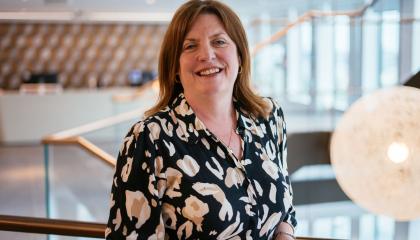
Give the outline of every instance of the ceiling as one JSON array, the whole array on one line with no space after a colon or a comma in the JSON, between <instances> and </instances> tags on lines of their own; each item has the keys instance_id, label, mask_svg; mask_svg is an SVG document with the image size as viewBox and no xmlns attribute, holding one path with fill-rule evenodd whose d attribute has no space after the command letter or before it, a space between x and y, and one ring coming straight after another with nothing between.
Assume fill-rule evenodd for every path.
<instances>
[{"instance_id":1,"label":"ceiling","mask_svg":"<svg viewBox=\"0 0 420 240\"><path fill-rule=\"evenodd\" d=\"M76 17L95 12L106 12L110 18L113 14L126 14L126 17L144 14L159 16L163 19L168 20L173 13L185 0L0 0L0 19L9 19L24 14L27 16L40 14L48 18L48 14L54 14L53 12L73 13ZM261 0L257 1L253 0L222 0L227 4L233 8L242 18L252 19L259 18L264 15L274 18L283 18L287 16L289 11L293 9L299 14L309 9L330 10L350 10L358 8L364 4L365 0Z\"/></svg>"}]
</instances>

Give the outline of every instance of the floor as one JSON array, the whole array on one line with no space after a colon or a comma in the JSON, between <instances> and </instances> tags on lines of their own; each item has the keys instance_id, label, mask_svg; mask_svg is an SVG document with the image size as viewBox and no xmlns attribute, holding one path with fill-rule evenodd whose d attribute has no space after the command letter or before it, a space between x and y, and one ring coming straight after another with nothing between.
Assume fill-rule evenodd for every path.
<instances>
[{"instance_id":1,"label":"floor","mask_svg":"<svg viewBox=\"0 0 420 240\"><path fill-rule=\"evenodd\" d=\"M49 157L50 188L50 217L54 218L100 222L106 222L108 207L109 192L112 179L113 169L94 158L89 154L73 146L55 146L50 149ZM46 217L44 150L41 145L31 145L29 146L0 146L0 153L0 198L0 214L39 217ZM45 235L36 234L16 233L0 231L0 239L46 239ZM68 239L61 236L59 239ZM103 143L101 148L106 148Z\"/></svg>"},{"instance_id":2,"label":"floor","mask_svg":"<svg viewBox=\"0 0 420 240\"><path fill-rule=\"evenodd\" d=\"M43 154L42 147L38 146L16 146L10 147L2 146L0 149L0 201L0 214L42 217L46 216L44 192L44 176ZM13 240L16 239L46 239L44 235L0 231L0 238Z\"/></svg>"}]
</instances>

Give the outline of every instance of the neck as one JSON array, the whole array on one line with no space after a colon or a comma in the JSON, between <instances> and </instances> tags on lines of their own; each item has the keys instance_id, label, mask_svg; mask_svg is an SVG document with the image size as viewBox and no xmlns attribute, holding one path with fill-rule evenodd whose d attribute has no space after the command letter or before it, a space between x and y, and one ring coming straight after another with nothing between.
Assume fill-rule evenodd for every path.
<instances>
[{"instance_id":1,"label":"neck","mask_svg":"<svg viewBox=\"0 0 420 240\"><path fill-rule=\"evenodd\" d=\"M204 97L196 98L186 95L185 97L189 104L192 108L197 116L207 127L211 127L214 123L216 125L225 122L225 123L232 122L234 116L233 103L232 96L223 97L215 98L208 98Z\"/></svg>"},{"instance_id":2,"label":"neck","mask_svg":"<svg viewBox=\"0 0 420 240\"><path fill-rule=\"evenodd\" d=\"M239 159L242 158L241 149L241 141L239 135L236 135L234 130L236 126L236 118L233 103L232 95L224 98L219 96L218 98L207 98L203 96L196 98L186 95L185 96L186 99L196 115L211 132L220 140L224 143L227 148L231 149L232 153Z\"/></svg>"}]
</instances>

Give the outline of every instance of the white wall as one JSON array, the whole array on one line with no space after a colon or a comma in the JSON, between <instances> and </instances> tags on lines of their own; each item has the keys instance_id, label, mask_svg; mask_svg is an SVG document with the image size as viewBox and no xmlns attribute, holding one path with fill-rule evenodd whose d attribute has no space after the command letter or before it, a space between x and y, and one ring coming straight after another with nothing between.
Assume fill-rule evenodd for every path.
<instances>
[{"instance_id":1,"label":"white wall","mask_svg":"<svg viewBox=\"0 0 420 240\"><path fill-rule=\"evenodd\" d=\"M112 100L113 95L123 93L127 94L134 93L135 89L112 89L108 90L90 90L66 91L60 94L38 95L23 95L16 92L4 92L0 97L0 144L9 144L32 143L39 142L41 138L49 134L75 127L108 117L112 116L119 113L132 110L147 105L151 105L155 100L152 90L131 102L119 103ZM90 137L107 140L114 137L116 133L114 129L106 129L87 135ZM133 119L131 124L137 120ZM124 129L121 131L126 131L129 129Z\"/></svg>"}]
</instances>

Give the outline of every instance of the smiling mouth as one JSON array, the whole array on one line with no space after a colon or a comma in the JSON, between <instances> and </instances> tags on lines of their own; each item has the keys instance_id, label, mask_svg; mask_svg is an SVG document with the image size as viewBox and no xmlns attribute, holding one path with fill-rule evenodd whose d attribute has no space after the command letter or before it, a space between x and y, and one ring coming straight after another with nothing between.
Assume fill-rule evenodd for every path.
<instances>
[{"instance_id":1,"label":"smiling mouth","mask_svg":"<svg viewBox=\"0 0 420 240\"><path fill-rule=\"evenodd\" d=\"M222 70L221 68L213 67L215 68L210 68L206 69L196 72L197 75L202 76L208 76L216 74L221 72Z\"/></svg>"}]
</instances>

